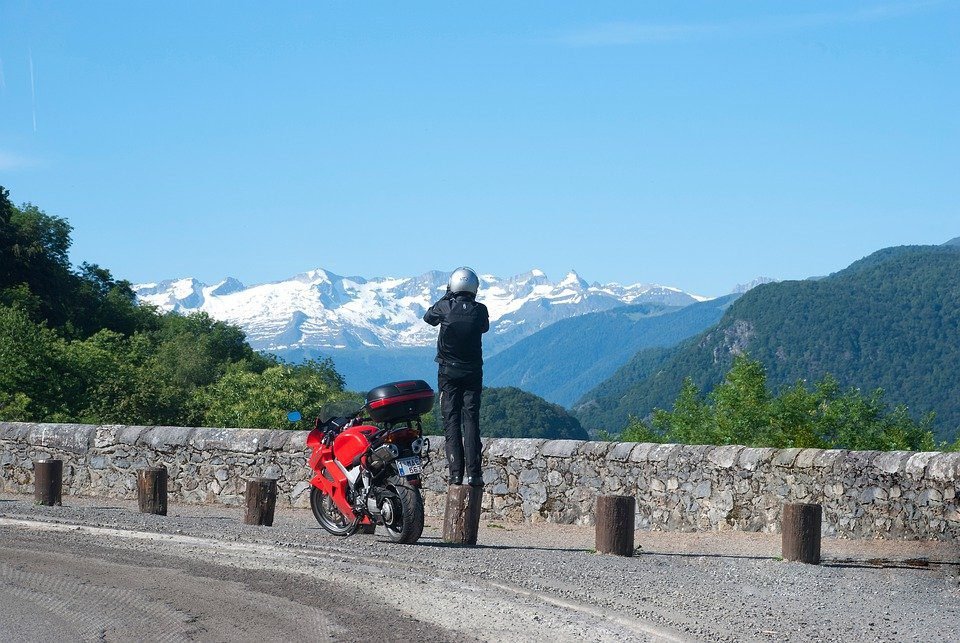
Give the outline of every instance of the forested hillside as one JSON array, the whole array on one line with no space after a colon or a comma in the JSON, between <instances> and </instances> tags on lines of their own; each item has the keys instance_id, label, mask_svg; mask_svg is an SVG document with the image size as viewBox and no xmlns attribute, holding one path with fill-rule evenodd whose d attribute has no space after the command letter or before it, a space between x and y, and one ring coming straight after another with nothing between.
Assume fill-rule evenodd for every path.
<instances>
[{"instance_id":1,"label":"forested hillside","mask_svg":"<svg viewBox=\"0 0 960 643\"><path fill-rule=\"evenodd\" d=\"M71 228L64 218L48 215L33 205L14 206L7 191L0 186L0 420L266 427L285 427L285 409L302 408L306 413L317 412L323 402L343 394L343 381L329 362L310 362L292 367L251 350L240 329L202 315L159 314L153 307L138 305L128 282L113 277L109 271L91 263L74 270L68 258Z\"/></svg>"},{"instance_id":2,"label":"forested hillside","mask_svg":"<svg viewBox=\"0 0 960 643\"><path fill-rule=\"evenodd\" d=\"M589 437L577 419L568 413L563 407L549 402L531 393L512 387L495 388L483 388L481 400L480 417L481 434L483 437L512 438L578 439L585 440ZM442 434L442 425L439 404L435 404L433 413L425 420L424 431L431 434Z\"/></svg>"},{"instance_id":3,"label":"forested hillside","mask_svg":"<svg viewBox=\"0 0 960 643\"><path fill-rule=\"evenodd\" d=\"M938 438L953 440L960 423L960 294L960 248L953 242L947 245L890 248L879 251L824 279L759 285L734 303L716 326L667 353L640 353L632 362L576 404L577 415L586 429L621 430L632 416L648 417L655 408L670 409L687 376L697 389L709 391L719 383L737 355L747 354L763 363L770 384L776 388L803 380L812 382L830 374L841 388L882 389L889 404L906 404L914 418L932 411L937 414L932 426Z\"/></svg>"},{"instance_id":4,"label":"forested hillside","mask_svg":"<svg viewBox=\"0 0 960 643\"><path fill-rule=\"evenodd\" d=\"M562 320L522 340L487 360L484 367L485 381L492 386L516 386L537 394L554 403L570 406L585 393L610 376L638 350L650 347L667 347L698 333L717 322L726 308L739 295L729 295L714 300L694 303L684 307L673 307L654 304L630 305Z\"/></svg>"}]
</instances>

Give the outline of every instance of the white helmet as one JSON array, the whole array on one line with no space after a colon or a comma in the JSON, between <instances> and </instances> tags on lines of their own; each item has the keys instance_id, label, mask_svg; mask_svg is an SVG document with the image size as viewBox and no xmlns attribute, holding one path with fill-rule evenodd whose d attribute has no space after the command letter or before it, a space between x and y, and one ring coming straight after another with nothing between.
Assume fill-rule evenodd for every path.
<instances>
[{"instance_id":1,"label":"white helmet","mask_svg":"<svg viewBox=\"0 0 960 643\"><path fill-rule=\"evenodd\" d=\"M480 284L478 276L474 270L468 267L460 267L453 272L448 282L448 287L451 293L468 293L476 295Z\"/></svg>"}]
</instances>

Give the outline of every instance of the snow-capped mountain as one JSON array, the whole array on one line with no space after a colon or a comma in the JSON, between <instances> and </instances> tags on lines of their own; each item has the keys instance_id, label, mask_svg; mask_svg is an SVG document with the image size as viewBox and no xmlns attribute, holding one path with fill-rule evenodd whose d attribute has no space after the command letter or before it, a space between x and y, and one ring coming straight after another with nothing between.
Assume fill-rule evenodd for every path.
<instances>
[{"instance_id":1,"label":"snow-capped mountain","mask_svg":"<svg viewBox=\"0 0 960 643\"><path fill-rule=\"evenodd\" d=\"M421 321L426 308L443 295L449 273L434 271L415 277L342 277L320 268L277 282L247 287L231 277L210 286L190 277L133 286L139 298L166 311L191 312L202 311L217 319L240 325L255 348L281 354L303 354L305 349L329 353L346 349L389 348L394 349L433 346L437 331ZM589 283L572 271L558 282L551 282L540 269L506 279L483 274L478 299L490 309L491 332L484 340L488 356L559 320L626 304L650 302L682 305L706 299L671 287L639 283L631 285Z\"/></svg>"}]
</instances>

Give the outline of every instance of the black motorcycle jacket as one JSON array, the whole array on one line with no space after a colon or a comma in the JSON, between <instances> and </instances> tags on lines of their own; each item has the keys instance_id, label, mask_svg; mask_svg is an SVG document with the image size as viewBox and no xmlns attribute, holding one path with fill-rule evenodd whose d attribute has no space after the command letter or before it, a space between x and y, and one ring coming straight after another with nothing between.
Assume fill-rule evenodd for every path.
<instances>
[{"instance_id":1,"label":"black motorcycle jacket","mask_svg":"<svg viewBox=\"0 0 960 643\"><path fill-rule=\"evenodd\" d=\"M489 315L485 305L476 301L474 295L467 293L448 293L425 313L423 320L432 326L440 325L440 331L437 343L437 354L436 361L442 365L470 372L479 370L483 365L481 335L489 330Z\"/></svg>"}]
</instances>

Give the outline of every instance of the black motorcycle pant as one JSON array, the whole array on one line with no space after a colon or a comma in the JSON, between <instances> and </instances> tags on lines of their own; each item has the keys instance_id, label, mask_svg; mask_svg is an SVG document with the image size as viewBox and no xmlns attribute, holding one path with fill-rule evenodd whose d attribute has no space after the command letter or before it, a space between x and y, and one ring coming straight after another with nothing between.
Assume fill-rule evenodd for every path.
<instances>
[{"instance_id":1,"label":"black motorcycle pant","mask_svg":"<svg viewBox=\"0 0 960 643\"><path fill-rule=\"evenodd\" d=\"M482 371L468 372L440 365L438 377L438 386L440 393L440 402L445 438L445 448L450 477L455 478L471 477L478 478L482 477L481 462L481 446L479 424L479 416L482 386Z\"/></svg>"}]
</instances>

